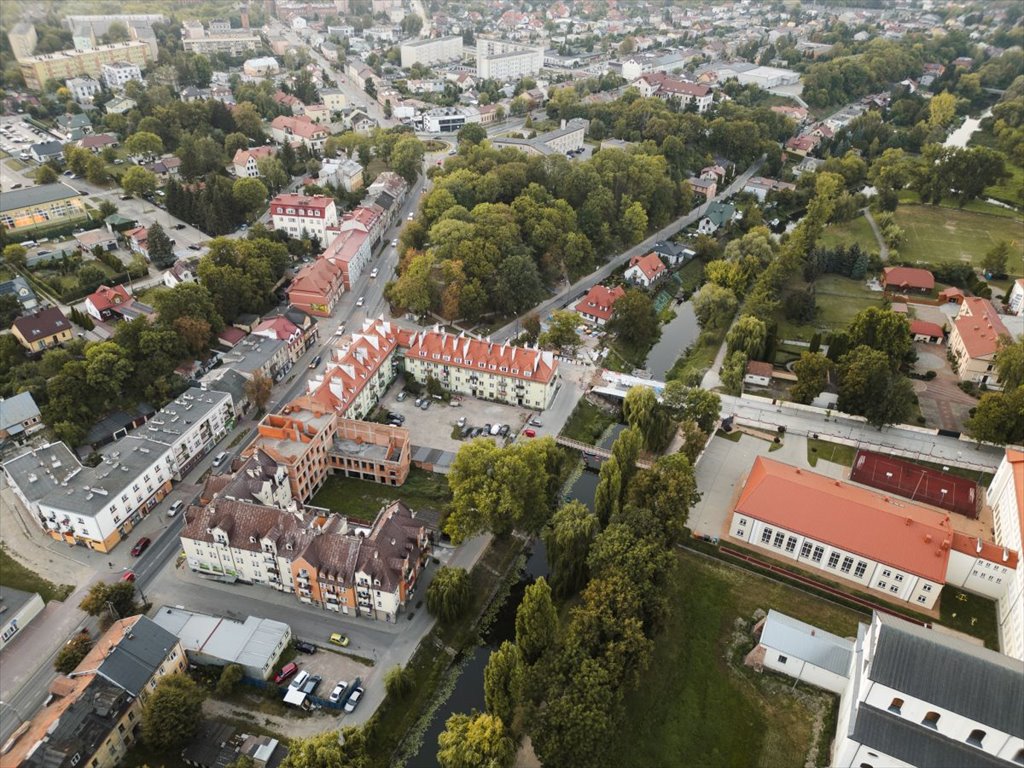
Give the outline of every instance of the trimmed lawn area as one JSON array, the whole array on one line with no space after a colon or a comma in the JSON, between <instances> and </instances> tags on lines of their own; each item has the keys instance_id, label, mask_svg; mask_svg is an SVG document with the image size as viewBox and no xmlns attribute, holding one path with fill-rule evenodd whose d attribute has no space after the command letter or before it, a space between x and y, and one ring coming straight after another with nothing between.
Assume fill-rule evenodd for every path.
<instances>
[{"instance_id":1,"label":"trimmed lawn area","mask_svg":"<svg viewBox=\"0 0 1024 768\"><path fill-rule=\"evenodd\" d=\"M807 461L813 468L819 460L828 461L851 468L857 451L854 447L814 438L807 438Z\"/></svg>"},{"instance_id":2,"label":"trimmed lawn area","mask_svg":"<svg viewBox=\"0 0 1024 768\"><path fill-rule=\"evenodd\" d=\"M878 253L879 249L878 243L869 224L863 215L859 215L848 222L830 225L824 230L819 238L818 243L821 247L833 248L840 245L847 246L857 244L870 253Z\"/></svg>"},{"instance_id":3,"label":"trimmed lawn area","mask_svg":"<svg viewBox=\"0 0 1024 768\"><path fill-rule=\"evenodd\" d=\"M445 476L416 468L412 468L404 485L395 487L339 476L329 477L311 501L311 505L324 507L359 520L372 521L383 506L392 501L399 499L415 510L425 506L443 513L451 497Z\"/></svg>"},{"instance_id":4,"label":"trimmed lawn area","mask_svg":"<svg viewBox=\"0 0 1024 768\"><path fill-rule=\"evenodd\" d=\"M1011 175L998 184L986 188L985 195L1007 203L1019 206L1024 204L1023 189L1024 191L1024 168L1007 160L1006 167Z\"/></svg>"},{"instance_id":5,"label":"trimmed lawn area","mask_svg":"<svg viewBox=\"0 0 1024 768\"><path fill-rule=\"evenodd\" d=\"M574 410L561 431L562 436L590 444L595 445L609 426L618 421L614 416L584 398L579 400Z\"/></svg>"},{"instance_id":6,"label":"trimmed lawn area","mask_svg":"<svg viewBox=\"0 0 1024 768\"><path fill-rule=\"evenodd\" d=\"M697 339L675 363L666 375L666 381L679 380L694 386L699 385L704 373L710 369L727 332L728 328L724 327L719 329L701 332Z\"/></svg>"},{"instance_id":7,"label":"trimmed lawn area","mask_svg":"<svg viewBox=\"0 0 1024 768\"><path fill-rule=\"evenodd\" d=\"M831 734L826 726L813 746L812 726L819 709L834 709L836 698L804 689L796 696L792 691L792 681L766 673L761 676L735 663L753 646L752 638L735 639L736 619L750 620L754 610L774 608L843 637L855 636L858 621L868 620L862 615L752 573L682 551L668 587L670 610L663 634L656 639L652 662L637 688L626 695L625 718L608 748L606 764L638 767L684 765L712 768L719 766L759 766L779 768L803 766L814 746L811 763L823 764L820 749L827 749Z\"/></svg>"},{"instance_id":8,"label":"trimmed lawn area","mask_svg":"<svg viewBox=\"0 0 1024 768\"><path fill-rule=\"evenodd\" d=\"M33 593L39 593L45 602L53 600L63 600L74 591L74 587L70 585L57 585L45 579L29 569L13 558L4 546L0 546L0 585L11 588Z\"/></svg>"},{"instance_id":9,"label":"trimmed lawn area","mask_svg":"<svg viewBox=\"0 0 1024 768\"><path fill-rule=\"evenodd\" d=\"M983 256L993 245L1004 240L1010 242L1012 253L1019 253L1024 244L1024 220L934 206L912 205L900 205L894 215L895 222L906 231L906 241L899 251L901 259L927 264L934 264L944 261L964 261L980 267ZM1007 266L1012 274L1022 274L1019 260L1016 269L1012 263Z\"/></svg>"},{"instance_id":10,"label":"trimmed lawn area","mask_svg":"<svg viewBox=\"0 0 1024 768\"><path fill-rule=\"evenodd\" d=\"M945 586L940 597L940 608L941 624L969 635L983 639L987 648L999 650L996 603L983 597L962 591L952 586Z\"/></svg>"},{"instance_id":11,"label":"trimmed lawn area","mask_svg":"<svg viewBox=\"0 0 1024 768\"><path fill-rule=\"evenodd\" d=\"M862 281L833 274L826 274L818 278L815 283L817 310L815 321L809 324L800 324L787 319L780 308L775 318L778 325L778 335L780 339L793 339L809 341L815 332L821 330L835 330L845 328L857 313L866 308L881 305L882 293L869 290ZM795 275L787 287L790 291L804 290L807 286L799 275Z\"/></svg>"}]
</instances>

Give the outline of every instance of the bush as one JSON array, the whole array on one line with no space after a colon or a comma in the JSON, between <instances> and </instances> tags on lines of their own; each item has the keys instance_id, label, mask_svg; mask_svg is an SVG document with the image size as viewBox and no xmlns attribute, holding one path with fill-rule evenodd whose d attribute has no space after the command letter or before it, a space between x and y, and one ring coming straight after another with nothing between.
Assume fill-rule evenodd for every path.
<instances>
[{"instance_id":1,"label":"bush","mask_svg":"<svg viewBox=\"0 0 1024 768\"><path fill-rule=\"evenodd\" d=\"M86 632L82 632L71 639L59 652L54 662L54 669L63 674L68 674L75 670L91 649L94 643Z\"/></svg>"},{"instance_id":2,"label":"bush","mask_svg":"<svg viewBox=\"0 0 1024 768\"><path fill-rule=\"evenodd\" d=\"M929 381L935 379L937 374L935 370L928 370L924 375L924 379Z\"/></svg>"},{"instance_id":3,"label":"bush","mask_svg":"<svg viewBox=\"0 0 1024 768\"><path fill-rule=\"evenodd\" d=\"M229 664L224 667L222 671L216 687L216 691L219 696L229 696L233 694L244 676L244 670L239 664Z\"/></svg>"},{"instance_id":4,"label":"bush","mask_svg":"<svg viewBox=\"0 0 1024 768\"><path fill-rule=\"evenodd\" d=\"M395 666L386 673L385 678L385 688L388 696L398 699L402 699L411 692L413 685L413 677L409 670L400 666Z\"/></svg>"}]
</instances>

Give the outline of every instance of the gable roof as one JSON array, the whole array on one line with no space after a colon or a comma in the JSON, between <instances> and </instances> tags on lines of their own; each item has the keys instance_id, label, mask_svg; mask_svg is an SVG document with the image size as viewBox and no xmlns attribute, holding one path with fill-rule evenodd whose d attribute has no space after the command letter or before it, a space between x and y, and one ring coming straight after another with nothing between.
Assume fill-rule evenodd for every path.
<instances>
[{"instance_id":1,"label":"gable roof","mask_svg":"<svg viewBox=\"0 0 1024 768\"><path fill-rule=\"evenodd\" d=\"M895 617L875 612L875 618L880 624L872 660L867 676L871 680L1019 738L1024 737L1024 678L1021 661L970 643L953 635L924 628Z\"/></svg>"},{"instance_id":2,"label":"gable roof","mask_svg":"<svg viewBox=\"0 0 1024 768\"><path fill-rule=\"evenodd\" d=\"M577 305L577 312L605 320L611 318L615 302L626 294L622 286L611 288L599 284L592 287L585 297Z\"/></svg>"},{"instance_id":3,"label":"gable roof","mask_svg":"<svg viewBox=\"0 0 1024 768\"><path fill-rule=\"evenodd\" d=\"M781 651L836 674L846 676L849 671L850 662L853 652L853 641L844 639L770 608L763 628L759 644Z\"/></svg>"},{"instance_id":4,"label":"gable roof","mask_svg":"<svg viewBox=\"0 0 1024 768\"><path fill-rule=\"evenodd\" d=\"M944 334L942 327L935 323L918 319L910 320L910 333L913 335L923 335L933 337L942 338Z\"/></svg>"},{"instance_id":5,"label":"gable roof","mask_svg":"<svg viewBox=\"0 0 1024 768\"><path fill-rule=\"evenodd\" d=\"M19 317L12 324L26 341L31 341L48 337L71 329L71 324L57 307L48 307L37 311L32 314Z\"/></svg>"},{"instance_id":6,"label":"gable roof","mask_svg":"<svg viewBox=\"0 0 1024 768\"><path fill-rule=\"evenodd\" d=\"M0 397L0 430L8 430L30 419L39 417L40 412L30 392L25 391L5 399Z\"/></svg>"},{"instance_id":7,"label":"gable roof","mask_svg":"<svg viewBox=\"0 0 1024 768\"><path fill-rule=\"evenodd\" d=\"M101 286L87 298L97 310L102 311L116 307L123 308L133 303L134 299L122 285L108 286Z\"/></svg>"},{"instance_id":8,"label":"gable roof","mask_svg":"<svg viewBox=\"0 0 1024 768\"><path fill-rule=\"evenodd\" d=\"M637 267L646 276L648 280L654 280L664 272L666 268L660 257L653 251L641 256L635 256L630 259L630 268Z\"/></svg>"},{"instance_id":9,"label":"gable roof","mask_svg":"<svg viewBox=\"0 0 1024 768\"><path fill-rule=\"evenodd\" d=\"M959 313L954 321L954 325L970 358L976 358L992 355L997 351L999 344L999 337L1010 334L990 301L979 297L965 297Z\"/></svg>"},{"instance_id":10,"label":"gable roof","mask_svg":"<svg viewBox=\"0 0 1024 768\"><path fill-rule=\"evenodd\" d=\"M711 203L706 210L704 218L708 219L714 224L719 227L730 221L735 213L735 208L731 204L718 202Z\"/></svg>"},{"instance_id":11,"label":"gable roof","mask_svg":"<svg viewBox=\"0 0 1024 768\"><path fill-rule=\"evenodd\" d=\"M952 532L948 516L903 500L897 501L872 491L763 457L757 457L735 509L738 512L803 535L820 542L834 544L849 552L908 571L938 584L944 584Z\"/></svg>"},{"instance_id":12,"label":"gable roof","mask_svg":"<svg viewBox=\"0 0 1024 768\"><path fill-rule=\"evenodd\" d=\"M935 284L934 275L928 270L919 268L903 267L885 267L883 271L883 282L886 286L905 287L928 290L933 289Z\"/></svg>"}]
</instances>

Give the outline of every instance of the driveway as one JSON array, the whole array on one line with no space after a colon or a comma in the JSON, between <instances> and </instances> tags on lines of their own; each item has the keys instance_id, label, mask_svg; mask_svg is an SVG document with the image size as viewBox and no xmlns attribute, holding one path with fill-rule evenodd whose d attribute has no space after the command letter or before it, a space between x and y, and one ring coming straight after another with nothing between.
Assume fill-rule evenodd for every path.
<instances>
[{"instance_id":1,"label":"driveway","mask_svg":"<svg viewBox=\"0 0 1024 768\"><path fill-rule=\"evenodd\" d=\"M914 367L920 371L935 371L936 377L929 381L913 380L913 388L918 397L922 413L928 426L936 426L944 430L961 431L965 420L969 417L969 410L977 405L977 400L961 390L958 385L959 379L950 367L945 355L945 346L918 342L914 345L919 359Z\"/></svg>"}]
</instances>

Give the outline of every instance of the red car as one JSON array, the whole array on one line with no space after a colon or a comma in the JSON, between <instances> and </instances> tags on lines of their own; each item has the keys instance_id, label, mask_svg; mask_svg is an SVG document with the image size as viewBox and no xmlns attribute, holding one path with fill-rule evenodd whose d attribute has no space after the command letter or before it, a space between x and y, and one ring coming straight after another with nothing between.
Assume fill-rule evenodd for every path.
<instances>
[{"instance_id":1,"label":"red car","mask_svg":"<svg viewBox=\"0 0 1024 768\"><path fill-rule=\"evenodd\" d=\"M523 434L527 437L532 438L536 436L536 431L533 429L526 429Z\"/></svg>"},{"instance_id":2,"label":"red car","mask_svg":"<svg viewBox=\"0 0 1024 768\"><path fill-rule=\"evenodd\" d=\"M298 664L291 662L286 664L274 678L275 684L280 684L296 673L298 670Z\"/></svg>"},{"instance_id":3,"label":"red car","mask_svg":"<svg viewBox=\"0 0 1024 768\"><path fill-rule=\"evenodd\" d=\"M136 579L136 574L132 571L127 571L122 576L121 580L127 582L134 582Z\"/></svg>"},{"instance_id":4,"label":"red car","mask_svg":"<svg viewBox=\"0 0 1024 768\"><path fill-rule=\"evenodd\" d=\"M131 550L131 556L139 556L151 545L151 539L147 537L143 537L139 539Z\"/></svg>"}]
</instances>

